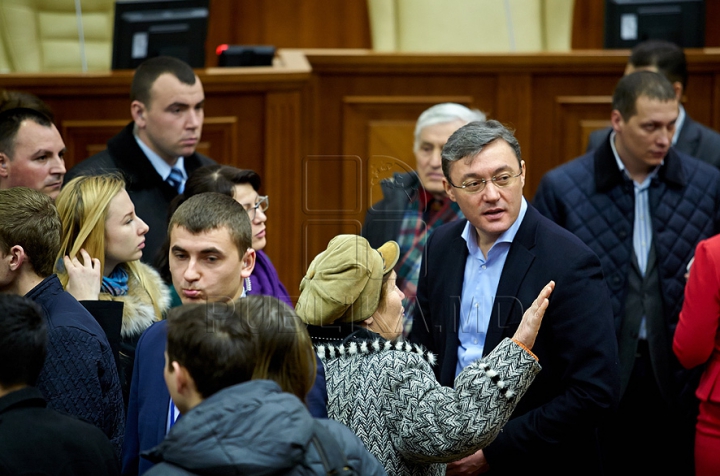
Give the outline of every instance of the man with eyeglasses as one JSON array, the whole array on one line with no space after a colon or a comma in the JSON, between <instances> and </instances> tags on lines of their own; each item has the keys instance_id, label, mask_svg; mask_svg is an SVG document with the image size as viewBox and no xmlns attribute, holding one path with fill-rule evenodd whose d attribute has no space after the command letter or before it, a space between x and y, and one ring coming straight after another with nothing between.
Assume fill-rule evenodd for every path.
<instances>
[{"instance_id":1,"label":"man with eyeglasses","mask_svg":"<svg viewBox=\"0 0 720 476\"><path fill-rule=\"evenodd\" d=\"M444 186L449 198L458 204L466 218L437 228L428 238L418 286L418 313L409 337L412 342L422 344L438 356L435 372L440 383L452 387L456 375L466 366L485 355L505 337L512 336L542 284L554 279L556 286L533 350L543 368L506 425L491 444L469 457L448 465L447 475L502 474L529 474L543 468L553 474L599 474L600 455L597 451L596 427L619 399L619 373L609 294L597 256L575 236L539 214L523 197L526 167L521 157L520 147L512 132L495 120L469 123L457 130L449 139L442 152Z\"/></svg>"},{"instance_id":2,"label":"man with eyeglasses","mask_svg":"<svg viewBox=\"0 0 720 476\"><path fill-rule=\"evenodd\" d=\"M720 232L720 172L713 166L683 153L671 146L678 118L678 100L672 83L660 73L638 70L621 78L615 89L610 117L613 131L598 148L547 173L542 179L533 202L540 212L575 234L599 255L610 291L619 351L622 396L616 417L607 422L602 432L609 471L625 471L629 474L693 474L693 449L695 417L699 405L694 396L699 370L694 374L683 370L672 351L672 342L684 296L685 276L697 242ZM670 453L665 445L671 441Z\"/></svg>"},{"instance_id":3,"label":"man with eyeglasses","mask_svg":"<svg viewBox=\"0 0 720 476\"><path fill-rule=\"evenodd\" d=\"M403 303L405 310L403 326L405 335L410 332L415 308L417 283L423 251L428 235L439 226L463 217L458 205L450 200L445 192L441 167L441 151L451 134L461 126L472 121L486 120L485 114L476 109L470 109L463 105L455 103L441 103L428 108L419 117L415 126L413 151L415 157L414 172L396 173L391 177L381 181L383 198L368 209L361 234L367 239L373 248L378 248L389 240L396 241L400 247L400 257L396 266L397 284L405 296Z\"/></svg>"}]
</instances>

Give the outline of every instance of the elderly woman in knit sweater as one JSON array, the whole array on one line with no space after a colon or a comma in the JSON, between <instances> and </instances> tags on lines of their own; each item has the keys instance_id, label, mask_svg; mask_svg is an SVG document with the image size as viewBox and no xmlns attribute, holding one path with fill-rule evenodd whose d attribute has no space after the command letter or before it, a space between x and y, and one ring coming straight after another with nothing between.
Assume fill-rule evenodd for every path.
<instances>
[{"instance_id":1,"label":"elderly woman in knit sweater","mask_svg":"<svg viewBox=\"0 0 720 476\"><path fill-rule=\"evenodd\" d=\"M140 261L143 252L145 236L149 228L145 222L135 214L134 205L125 189L125 181L117 175L79 176L64 185L55 201L62 223L62 241L56 271L64 287L79 301L113 301L122 303L122 323L117 323L120 330L119 357L118 368L126 406L137 341L142 332L154 322L162 318L170 303L170 295L158 272Z\"/></svg>"},{"instance_id":2,"label":"elderly woman in knit sweater","mask_svg":"<svg viewBox=\"0 0 720 476\"><path fill-rule=\"evenodd\" d=\"M531 308L527 310L513 339L505 339L490 354L467 367L456 378L454 389L438 384L432 369L434 357L421 347L397 340L402 332L403 294L395 284L396 275L393 269L399 255L399 247L393 240L374 250L362 236L340 235L331 240L327 249L314 259L301 283L296 312L307 325L317 351L325 366L328 397L328 416L345 424L357 434L366 446L383 464L389 475L445 475L445 463L460 459L486 446L495 438L541 368L531 351L554 285L552 281L542 290Z\"/></svg>"}]
</instances>

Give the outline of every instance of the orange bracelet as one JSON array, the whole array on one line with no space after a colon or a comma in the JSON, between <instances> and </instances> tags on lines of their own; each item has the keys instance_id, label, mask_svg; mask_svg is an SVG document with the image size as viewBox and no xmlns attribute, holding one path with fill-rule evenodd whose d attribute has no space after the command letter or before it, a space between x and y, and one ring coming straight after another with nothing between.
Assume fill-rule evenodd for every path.
<instances>
[{"instance_id":1,"label":"orange bracelet","mask_svg":"<svg viewBox=\"0 0 720 476\"><path fill-rule=\"evenodd\" d=\"M513 338L514 339L510 339L527 352L537 361L539 361L538 357L532 352L529 348L519 341Z\"/></svg>"}]
</instances>

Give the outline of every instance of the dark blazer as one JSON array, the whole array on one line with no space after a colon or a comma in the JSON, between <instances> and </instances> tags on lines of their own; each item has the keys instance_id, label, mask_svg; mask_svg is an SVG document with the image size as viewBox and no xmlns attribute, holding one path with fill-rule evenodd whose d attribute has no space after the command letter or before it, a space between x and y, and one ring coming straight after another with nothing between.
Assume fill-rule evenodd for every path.
<instances>
[{"instance_id":1,"label":"dark blazer","mask_svg":"<svg viewBox=\"0 0 720 476\"><path fill-rule=\"evenodd\" d=\"M600 467L595 431L598 424L618 404L620 391L618 359L609 294L597 256L575 236L540 215L532 206L528 205L527 212L508 253L495 298L484 350L485 355L505 337L513 337L525 309L529 308L544 285L554 279L556 285L533 350L543 368L497 439L484 449L492 474L518 474L546 467L554 474L594 474ZM453 386L457 362L459 309L468 249L461 235L467 220L459 220L438 228L429 238L421 270L417 297L420 310L409 338L438 354L437 377L443 385Z\"/></svg>"},{"instance_id":2,"label":"dark blazer","mask_svg":"<svg viewBox=\"0 0 720 476\"><path fill-rule=\"evenodd\" d=\"M701 124L693 120L686 114L685 119L676 143L673 147L678 150L688 155L695 157L720 169L720 133ZM606 128L593 131L590 135L586 153L596 149L609 135L611 128Z\"/></svg>"},{"instance_id":3,"label":"dark blazer","mask_svg":"<svg viewBox=\"0 0 720 476\"><path fill-rule=\"evenodd\" d=\"M176 190L162 179L135 140L133 133L134 122L130 122L122 131L107 142L107 149L87 158L70 169L63 179L65 183L78 176L117 172L121 173L127 182L127 191L136 208L136 214L149 225L149 231L146 236L146 245L142 257L142 261L152 266L158 252L161 248L167 234L168 212L170 203L177 194ZM197 153L184 157L184 167L188 176L200 166L216 163L212 159Z\"/></svg>"},{"instance_id":4,"label":"dark blazer","mask_svg":"<svg viewBox=\"0 0 720 476\"><path fill-rule=\"evenodd\" d=\"M98 428L73 416L63 414L48 407L39 390L31 386L12 392L0 398L0 475L62 475L66 476L103 475L113 476L120 474L113 448L105 434Z\"/></svg>"},{"instance_id":5,"label":"dark blazer","mask_svg":"<svg viewBox=\"0 0 720 476\"><path fill-rule=\"evenodd\" d=\"M137 345L131 383L122 453L122 475L140 475L152 467L152 463L140 457L140 452L151 449L162 441L165 437L170 396L163 377L164 357L167 335L167 321L163 320L153 324L142 333Z\"/></svg>"}]
</instances>

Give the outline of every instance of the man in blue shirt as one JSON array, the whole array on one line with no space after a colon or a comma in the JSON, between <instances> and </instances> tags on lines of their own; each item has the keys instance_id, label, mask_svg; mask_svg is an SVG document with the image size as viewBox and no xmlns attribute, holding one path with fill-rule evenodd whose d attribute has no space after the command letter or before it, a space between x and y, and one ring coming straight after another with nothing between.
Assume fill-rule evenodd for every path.
<instances>
[{"instance_id":1,"label":"man in blue shirt","mask_svg":"<svg viewBox=\"0 0 720 476\"><path fill-rule=\"evenodd\" d=\"M624 75L643 70L657 72L666 77L672 84L678 103L679 114L672 137L672 145L675 149L720 168L720 133L697 122L688 115L681 102L683 97L686 93L687 81L687 63L684 51L681 47L669 41L654 39L650 39L639 43L632 49ZM610 127L593 131L589 136L587 152L594 150L606 141L613 127Z\"/></svg>"},{"instance_id":2,"label":"man in blue shirt","mask_svg":"<svg viewBox=\"0 0 720 476\"><path fill-rule=\"evenodd\" d=\"M599 474L600 456L597 450L596 427L616 404L619 397L619 374L609 295L597 256L575 236L540 215L523 197L526 169L517 140L512 132L496 121L470 122L456 131L443 148L442 159L445 189L450 199L456 201L466 218L440 227L429 237L419 281L418 302L420 310L410 335L410 340L424 345L439 355L436 373L441 384L451 386L457 373L471 362L486 354L504 338L512 336L538 291L551 279L556 285L533 351L538 357L543 369L495 441L475 454L447 466L450 475L536 473L541 467L554 474Z\"/></svg>"}]
</instances>

